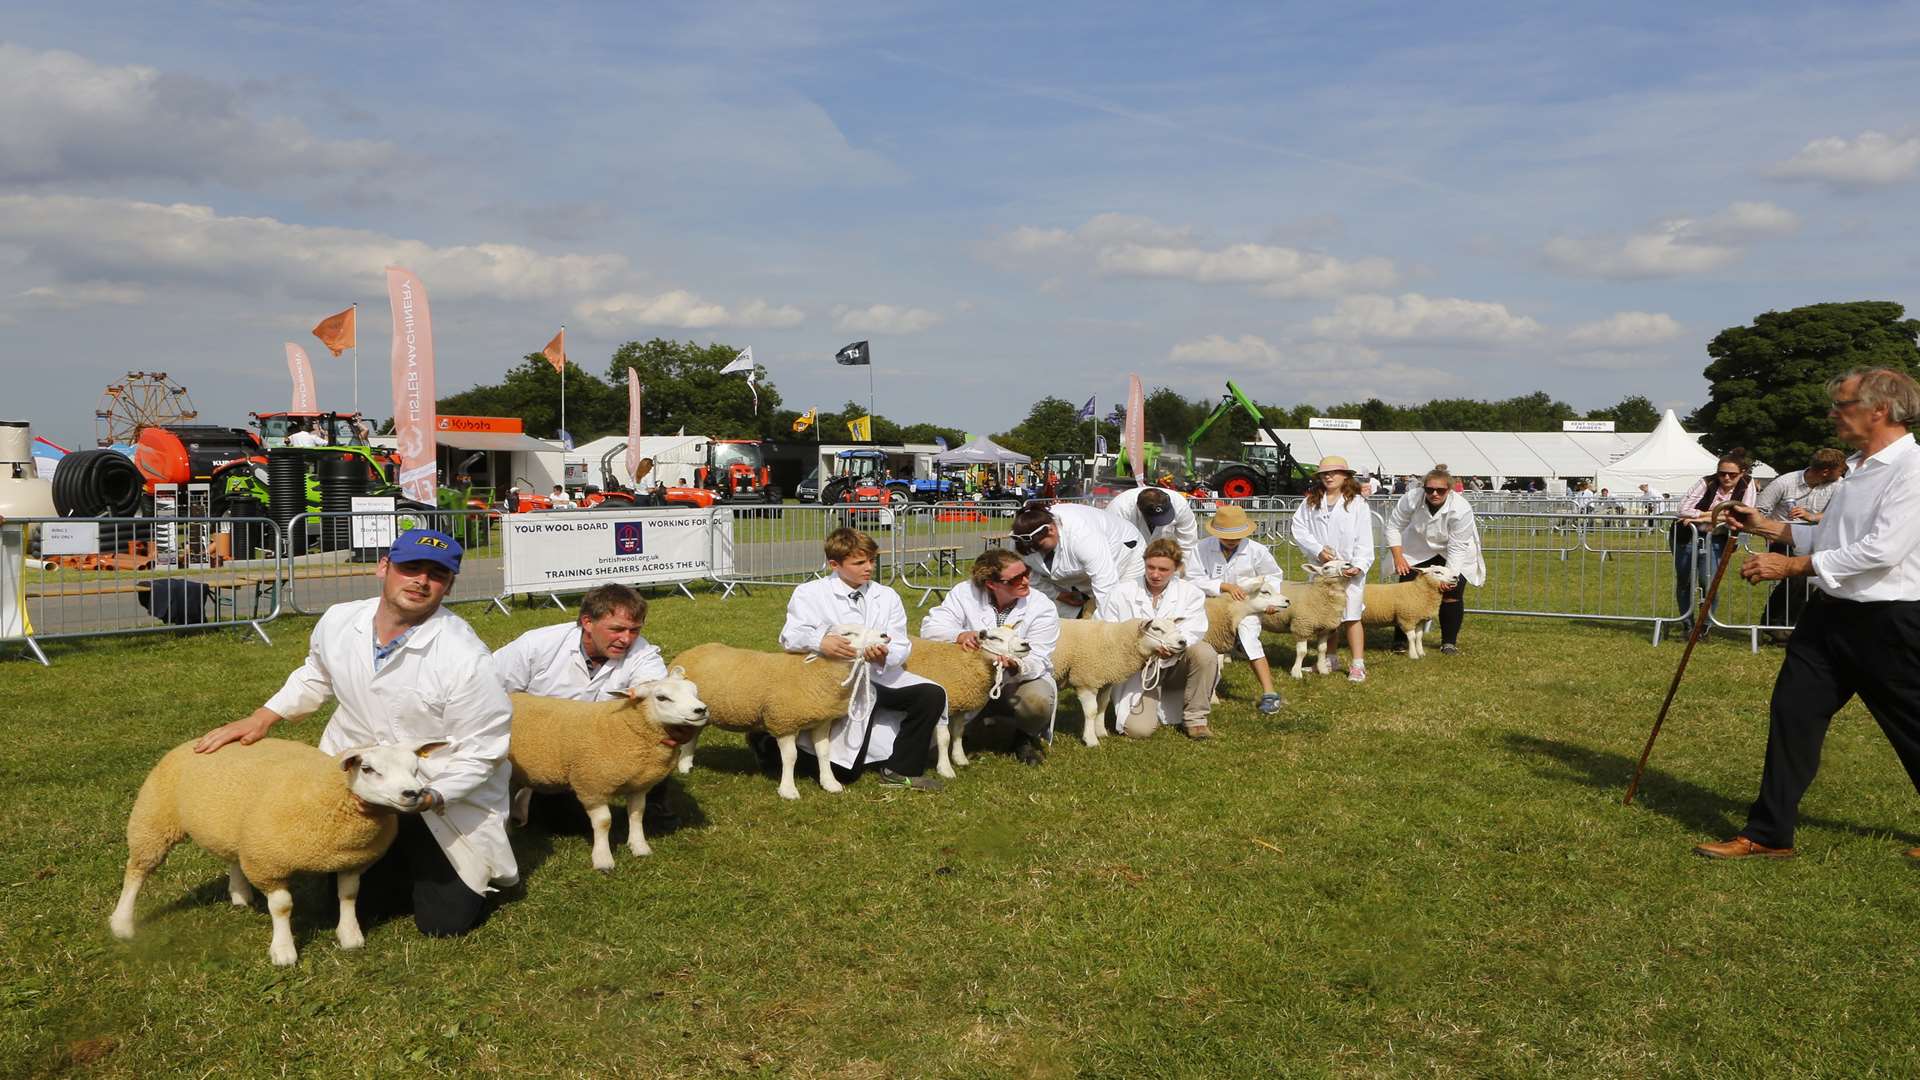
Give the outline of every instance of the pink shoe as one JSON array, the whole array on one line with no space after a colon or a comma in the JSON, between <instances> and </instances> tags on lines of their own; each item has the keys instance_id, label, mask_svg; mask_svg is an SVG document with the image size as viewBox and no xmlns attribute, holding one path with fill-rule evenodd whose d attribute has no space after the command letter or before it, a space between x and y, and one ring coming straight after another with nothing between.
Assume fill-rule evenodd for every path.
<instances>
[{"instance_id":1,"label":"pink shoe","mask_svg":"<svg viewBox=\"0 0 1920 1080\"><path fill-rule=\"evenodd\" d=\"M1349 667L1348 674L1348 681L1351 683L1363 683L1367 681L1367 673L1364 663L1354 663Z\"/></svg>"}]
</instances>

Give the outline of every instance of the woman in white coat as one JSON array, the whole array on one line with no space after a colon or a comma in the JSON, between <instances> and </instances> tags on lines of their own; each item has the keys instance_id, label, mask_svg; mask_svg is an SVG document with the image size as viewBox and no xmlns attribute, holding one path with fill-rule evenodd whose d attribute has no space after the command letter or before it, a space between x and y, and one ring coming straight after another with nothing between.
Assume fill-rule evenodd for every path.
<instances>
[{"instance_id":1,"label":"woman in white coat","mask_svg":"<svg viewBox=\"0 0 1920 1080\"><path fill-rule=\"evenodd\" d=\"M1204 529L1210 535L1198 543L1198 566L1187 575L1208 596L1226 595L1235 600L1245 599L1246 592L1239 583L1252 578L1281 579L1283 571L1267 547L1251 538L1258 528L1240 505L1221 505ZM1263 690L1256 709L1263 714L1277 713L1285 703L1275 688L1261 638L1260 616L1251 614L1242 618L1236 626L1236 638Z\"/></svg>"},{"instance_id":2,"label":"woman in white coat","mask_svg":"<svg viewBox=\"0 0 1920 1080\"><path fill-rule=\"evenodd\" d=\"M1351 563L1342 626L1350 651L1349 682L1360 683L1366 681L1363 617L1365 576L1374 558L1371 513L1354 480L1354 472L1343 457L1329 455L1319 462L1316 478L1294 516L1291 530L1294 543L1312 560L1322 564L1339 558Z\"/></svg>"},{"instance_id":3,"label":"woman in white coat","mask_svg":"<svg viewBox=\"0 0 1920 1080\"><path fill-rule=\"evenodd\" d=\"M997 548L984 552L974 563L968 580L953 587L940 605L923 617L920 636L927 640L953 642L970 651L979 650L979 632L1004 626L1015 630L1029 647L1028 654L1014 662L1002 694L974 715L979 718L1008 717L1014 722L1014 753L1020 762L1036 765L1044 762L1044 746L1052 734L1058 694L1051 661L1058 641L1060 621L1052 603L1031 591L1031 570L1015 553Z\"/></svg>"},{"instance_id":4,"label":"woman in white coat","mask_svg":"<svg viewBox=\"0 0 1920 1080\"><path fill-rule=\"evenodd\" d=\"M1184 557L1176 540L1162 537L1146 546L1143 578L1125 583L1116 595L1125 618L1177 618L1185 650L1149 661L1144 670L1122 685L1115 698L1115 712L1124 735L1147 738L1163 725L1182 724L1188 737L1201 740L1212 736L1207 717L1221 662L1216 652L1203 640L1207 626L1204 593L1182 574ZM1181 702L1180 718L1169 717L1162 703L1170 696Z\"/></svg>"},{"instance_id":5,"label":"woman in white coat","mask_svg":"<svg viewBox=\"0 0 1920 1080\"><path fill-rule=\"evenodd\" d=\"M1389 517L1387 528L1394 568L1402 581L1412 580L1420 567L1439 565L1457 569L1461 576L1456 585L1442 595L1438 618L1442 634L1441 652L1452 655L1458 651L1458 638L1464 616L1464 591L1467 585L1484 585L1485 569L1475 515L1471 503L1453 489L1453 480L1445 464L1437 464L1424 478L1422 486L1408 491L1399 499ZM1395 628L1395 652L1404 651L1407 643L1404 633Z\"/></svg>"}]
</instances>

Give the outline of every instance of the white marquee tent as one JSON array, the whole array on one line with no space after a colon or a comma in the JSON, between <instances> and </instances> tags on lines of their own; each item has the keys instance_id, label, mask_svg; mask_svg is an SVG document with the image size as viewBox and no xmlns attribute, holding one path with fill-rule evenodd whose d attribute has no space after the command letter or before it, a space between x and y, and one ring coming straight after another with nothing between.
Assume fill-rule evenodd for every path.
<instances>
[{"instance_id":1,"label":"white marquee tent","mask_svg":"<svg viewBox=\"0 0 1920 1080\"><path fill-rule=\"evenodd\" d=\"M1673 411L1668 410L1655 430L1629 454L1610 464L1597 475L1596 487L1608 487L1615 493L1634 493L1644 482L1652 491L1679 496L1702 477L1715 471L1717 456L1700 446L1696 437L1685 432ZM1775 471L1763 463L1754 463L1753 470L1756 479L1773 478Z\"/></svg>"}]
</instances>

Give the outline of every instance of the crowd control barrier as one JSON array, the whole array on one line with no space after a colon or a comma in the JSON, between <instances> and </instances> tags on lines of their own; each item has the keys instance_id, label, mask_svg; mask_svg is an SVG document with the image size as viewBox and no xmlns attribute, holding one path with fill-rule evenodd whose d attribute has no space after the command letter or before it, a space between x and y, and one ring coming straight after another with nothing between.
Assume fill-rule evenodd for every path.
<instances>
[{"instance_id":1,"label":"crowd control barrier","mask_svg":"<svg viewBox=\"0 0 1920 1080\"><path fill-rule=\"evenodd\" d=\"M298 515L287 524L286 550L287 610L304 615L318 615L334 604L378 596L377 565L397 534L411 528L432 528L452 536L464 547L461 570L444 600L445 604L490 603L504 611L498 514L492 510L462 509L379 512L311 512Z\"/></svg>"}]
</instances>

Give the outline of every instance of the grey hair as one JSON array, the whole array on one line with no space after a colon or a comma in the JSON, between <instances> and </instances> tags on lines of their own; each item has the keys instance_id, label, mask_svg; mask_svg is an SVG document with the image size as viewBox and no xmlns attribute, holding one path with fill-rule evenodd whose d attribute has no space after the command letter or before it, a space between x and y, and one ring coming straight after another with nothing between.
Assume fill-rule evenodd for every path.
<instances>
[{"instance_id":1,"label":"grey hair","mask_svg":"<svg viewBox=\"0 0 1920 1080\"><path fill-rule=\"evenodd\" d=\"M1907 374L1887 368L1853 368L1829 380L1826 387L1829 394L1837 394L1841 386L1851 379L1859 379L1856 394L1859 402L1868 409L1882 406L1887 407L1889 422L1912 428L1920 418L1920 384Z\"/></svg>"}]
</instances>

